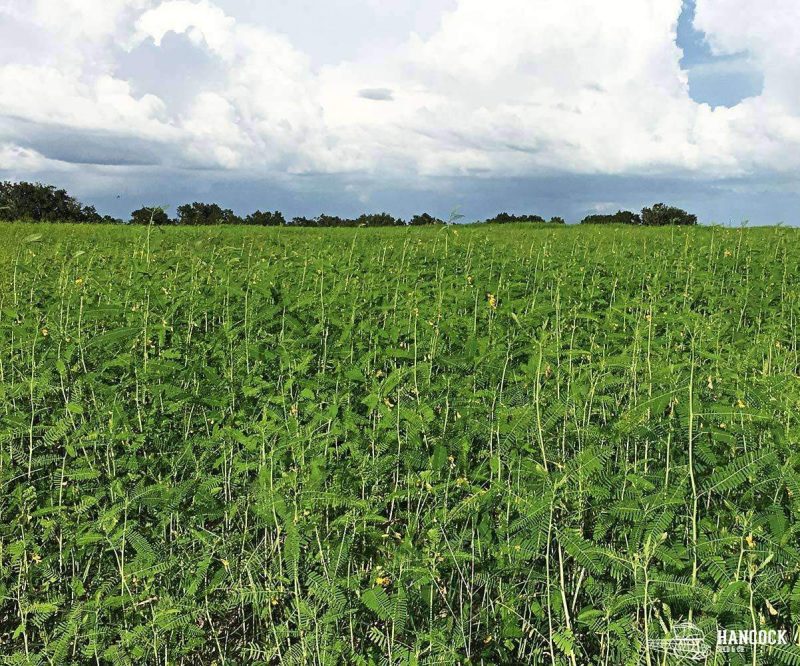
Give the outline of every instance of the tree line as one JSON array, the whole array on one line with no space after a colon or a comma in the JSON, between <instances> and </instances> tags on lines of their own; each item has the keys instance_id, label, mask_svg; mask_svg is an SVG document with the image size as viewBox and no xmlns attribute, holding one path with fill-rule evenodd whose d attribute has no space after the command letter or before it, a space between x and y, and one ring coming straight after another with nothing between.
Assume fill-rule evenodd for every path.
<instances>
[{"instance_id":1,"label":"tree line","mask_svg":"<svg viewBox=\"0 0 800 666\"><path fill-rule=\"evenodd\" d=\"M644 207L640 214L629 211L619 211L614 214L594 214L586 217L580 222L584 224L617 224L647 226L659 226L676 225L685 226L698 224L697 216L679 208L658 203L650 207Z\"/></svg>"},{"instance_id":2,"label":"tree line","mask_svg":"<svg viewBox=\"0 0 800 666\"><path fill-rule=\"evenodd\" d=\"M95 207L83 205L65 191L54 187L37 183L0 181L0 220L10 221L19 220L41 221L50 222L111 223L120 222L116 218L98 213Z\"/></svg>"},{"instance_id":3,"label":"tree line","mask_svg":"<svg viewBox=\"0 0 800 666\"><path fill-rule=\"evenodd\" d=\"M343 218L335 215L321 214L315 217L293 217L288 221L280 211L256 211L243 217L215 203L194 202L177 207L175 217L170 217L163 207L143 207L133 211L127 223L141 225L183 225L188 226L223 225L322 227L382 227L444 225L454 221L462 216L453 216L447 221L425 213L415 215L407 221L387 213L363 214L356 218ZM101 214L92 206L83 205L63 189L39 183L0 181L0 220L10 221L23 220L46 222L105 223L124 224L124 220ZM675 207L659 203L642 210L640 214L629 211L619 211L614 214L592 214L582 219L581 224L619 224L644 226L697 225L697 216ZM484 221L490 224L524 223L564 225L566 220L557 216L549 220L534 214L519 215L503 212Z\"/></svg>"},{"instance_id":4,"label":"tree line","mask_svg":"<svg viewBox=\"0 0 800 666\"><path fill-rule=\"evenodd\" d=\"M388 213L363 214L356 218L345 218L333 215L323 214L311 218L299 216L287 220L280 211L268 212L256 211L244 217L239 216L229 209L224 209L217 204L195 202L177 207L175 218L170 218L164 209L143 207L133 212L130 220L131 224L180 225L195 226L229 224L260 226L334 227L358 227L362 226L375 227L435 225L445 225L445 221L425 213L414 216L407 222Z\"/></svg>"}]
</instances>

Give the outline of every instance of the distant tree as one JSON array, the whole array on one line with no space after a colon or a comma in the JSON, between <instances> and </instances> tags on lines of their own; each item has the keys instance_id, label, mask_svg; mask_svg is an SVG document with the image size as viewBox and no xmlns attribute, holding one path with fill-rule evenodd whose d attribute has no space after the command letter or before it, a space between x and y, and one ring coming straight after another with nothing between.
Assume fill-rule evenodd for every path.
<instances>
[{"instance_id":1,"label":"distant tree","mask_svg":"<svg viewBox=\"0 0 800 666\"><path fill-rule=\"evenodd\" d=\"M444 220L434 217L427 213L421 213L423 214L414 215L411 219L409 223L410 226L433 225L441 225L445 224Z\"/></svg>"},{"instance_id":2,"label":"distant tree","mask_svg":"<svg viewBox=\"0 0 800 666\"><path fill-rule=\"evenodd\" d=\"M104 217L98 213L95 207L90 205L86 205L88 206L83 206L81 213L81 219L77 221L88 223L101 223L104 221Z\"/></svg>"},{"instance_id":3,"label":"distant tree","mask_svg":"<svg viewBox=\"0 0 800 666\"><path fill-rule=\"evenodd\" d=\"M193 202L195 203L182 205L177 208L177 223L183 225L196 226L222 224L241 224L242 220L229 209L222 209L219 205L214 203L210 204L205 203Z\"/></svg>"},{"instance_id":4,"label":"distant tree","mask_svg":"<svg viewBox=\"0 0 800 666\"><path fill-rule=\"evenodd\" d=\"M39 183L5 181L0 184L0 220L23 220L53 222L102 222L105 218L99 215L93 206L84 206L64 190Z\"/></svg>"},{"instance_id":5,"label":"distant tree","mask_svg":"<svg viewBox=\"0 0 800 666\"><path fill-rule=\"evenodd\" d=\"M647 226L686 225L695 225L699 222L697 216L679 208L666 205L662 203L658 203L649 208L642 209L642 225Z\"/></svg>"},{"instance_id":6,"label":"distant tree","mask_svg":"<svg viewBox=\"0 0 800 666\"><path fill-rule=\"evenodd\" d=\"M612 224L619 223L614 215L594 214L585 216L581 221L581 224Z\"/></svg>"},{"instance_id":7,"label":"distant tree","mask_svg":"<svg viewBox=\"0 0 800 666\"><path fill-rule=\"evenodd\" d=\"M540 216L531 214L525 215L514 215L503 212L487 220L487 223L493 224L516 223L545 223L545 219Z\"/></svg>"},{"instance_id":8,"label":"distant tree","mask_svg":"<svg viewBox=\"0 0 800 666\"><path fill-rule=\"evenodd\" d=\"M244 220L244 224L250 225L267 226L282 226L286 224L286 221L282 213L278 211L272 212L263 212L258 210L248 215Z\"/></svg>"},{"instance_id":9,"label":"distant tree","mask_svg":"<svg viewBox=\"0 0 800 666\"><path fill-rule=\"evenodd\" d=\"M350 220L333 215L321 214L315 219L314 226L323 227L335 227L356 226L354 220Z\"/></svg>"},{"instance_id":10,"label":"distant tree","mask_svg":"<svg viewBox=\"0 0 800 666\"><path fill-rule=\"evenodd\" d=\"M132 212L131 215L130 224L136 224L149 225L152 220L152 224L161 226L174 223L163 208L157 207L143 207Z\"/></svg>"},{"instance_id":11,"label":"distant tree","mask_svg":"<svg viewBox=\"0 0 800 666\"><path fill-rule=\"evenodd\" d=\"M405 224L402 220L395 218L387 213L380 213L378 214L363 214L356 219L344 218L335 215L321 214L314 218L298 217L294 217L291 222L291 226L314 227L346 227L367 226L371 227L386 226L396 226Z\"/></svg>"},{"instance_id":12,"label":"distant tree","mask_svg":"<svg viewBox=\"0 0 800 666\"><path fill-rule=\"evenodd\" d=\"M290 223L290 226L307 227L313 226L317 226L316 219L308 218L300 216L295 216L297 217L293 217Z\"/></svg>"},{"instance_id":13,"label":"distant tree","mask_svg":"<svg viewBox=\"0 0 800 666\"><path fill-rule=\"evenodd\" d=\"M311 218L300 216L293 217L289 226L310 227L331 227L344 226L347 221L339 217L325 214L321 214L315 217Z\"/></svg>"},{"instance_id":14,"label":"distant tree","mask_svg":"<svg viewBox=\"0 0 800 666\"><path fill-rule=\"evenodd\" d=\"M378 227L395 226L401 226L406 225L404 221L395 217L385 212L374 214L363 214L355 221L358 226Z\"/></svg>"},{"instance_id":15,"label":"distant tree","mask_svg":"<svg viewBox=\"0 0 800 666\"><path fill-rule=\"evenodd\" d=\"M614 214L595 214L586 216L581 222L581 224L614 224L637 225L641 225L641 219L639 215L633 212L621 210Z\"/></svg>"},{"instance_id":16,"label":"distant tree","mask_svg":"<svg viewBox=\"0 0 800 666\"><path fill-rule=\"evenodd\" d=\"M549 224L566 224L566 222L563 217L555 216L550 218Z\"/></svg>"}]
</instances>

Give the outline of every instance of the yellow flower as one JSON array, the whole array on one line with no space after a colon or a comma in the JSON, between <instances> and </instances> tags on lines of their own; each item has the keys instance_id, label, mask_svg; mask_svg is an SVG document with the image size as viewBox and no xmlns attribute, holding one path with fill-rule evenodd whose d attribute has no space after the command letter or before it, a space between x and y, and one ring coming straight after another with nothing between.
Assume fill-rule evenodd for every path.
<instances>
[{"instance_id":1,"label":"yellow flower","mask_svg":"<svg viewBox=\"0 0 800 666\"><path fill-rule=\"evenodd\" d=\"M392 582L390 577L386 576L380 576L376 578L375 583L380 586L385 587L389 586Z\"/></svg>"},{"instance_id":2,"label":"yellow flower","mask_svg":"<svg viewBox=\"0 0 800 666\"><path fill-rule=\"evenodd\" d=\"M750 548L754 548L755 543L752 534L749 534L746 538L745 540Z\"/></svg>"},{"instance_id":3,"label":"yellow flower","mask_svg":"<svg viewBox=\"0 0 800 666\"><path fill-rule=\"evenodd\" d=\"M490 293L487 293L486 296L488 304L488 306L492 309L496 309L497 307L497 301L496 296Z\"/></svg>"},{"instance_id":4,"label":"yellow flower","mask_svg":"<svg viewBox=\"0 0 800 666\"><path fill-rule=\"evenodd\" d=\"M47 337L49 334L49 332L47 328L42 328L41 331L42 336Z\"/></svg>"},{"instance_id":5,"label":"yellow flower","mask_svg":"<svg viewBox=\"0 0 800 666\"><path fill-rule=\"evenodd\" d=\"M83 278L79 277L75 279L75 284L79 286L83 284Z\"/></svg>"}]
</instances>

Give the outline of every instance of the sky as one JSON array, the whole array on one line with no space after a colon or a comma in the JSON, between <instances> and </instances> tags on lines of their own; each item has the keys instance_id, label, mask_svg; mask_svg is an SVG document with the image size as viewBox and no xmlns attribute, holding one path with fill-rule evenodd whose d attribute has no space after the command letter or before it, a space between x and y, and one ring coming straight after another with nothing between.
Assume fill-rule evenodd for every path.
<instances>
[{"instance_id":1,"label":"sky","mask_svg":"<svg viewBox=\"0 0 800 666\"><path fill-rule=\"evenodd\" d=\"M105 213L123 217L142 205L176 206L191 201L215 201L243 215L255 209L283 210L288 216L387 211L406 218L423 210L445 218L456 209L470 221L502 211L562 216L576 222L588 213L633 209L661 201L688 208L708 224L800 224L800 37L800 3L795 0L625 0L603 3L592 0L41 0L0 0L0 180L35 180L59 185Z\"/></svg>"}]
</instances>

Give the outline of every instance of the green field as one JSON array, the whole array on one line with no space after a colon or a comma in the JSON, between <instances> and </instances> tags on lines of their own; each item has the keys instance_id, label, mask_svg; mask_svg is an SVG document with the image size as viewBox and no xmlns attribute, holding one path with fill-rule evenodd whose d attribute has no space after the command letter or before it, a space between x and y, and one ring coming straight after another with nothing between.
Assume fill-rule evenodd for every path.
<instances>
[{"instance_id":1,"label":"green field","mask_svg":"<svg viewBox=\"0 0 800 666\"><path fill-rule=\"evenodd\" d=\"M717 628L786 629L796 644L800 627L800 350L800 230L779 229L492 226L401 229L181 228L0 224L0 655L13 664L468 664L673 665L644 639L664 639L676 624L689 620L716 637ZM800 664L800 649L792 645L707 656L705 664Z\"/></svg>"}]
</instances>

